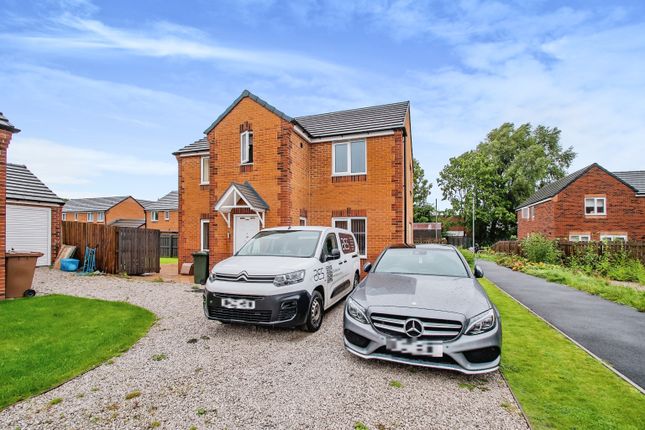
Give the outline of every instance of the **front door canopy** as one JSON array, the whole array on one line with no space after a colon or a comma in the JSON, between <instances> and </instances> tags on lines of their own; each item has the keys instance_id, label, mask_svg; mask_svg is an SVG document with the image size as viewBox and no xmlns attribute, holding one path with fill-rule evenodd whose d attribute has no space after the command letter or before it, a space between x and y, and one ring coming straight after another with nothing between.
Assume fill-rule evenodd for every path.
<instances>
[{"instance_id":1,"label":"front door canopy","mask_svg":"<svg viewBox=\"0 0 645 430\"><path fill-rule=\"evenodd\" d=\"M221 214L230 229L230 214L233 209L249 209L257 215L263 228L265 225L265 212L270 208L267 204L247 180L243 184L232 182L227 189L216 203L214 209Z\"/></svg>"}]
</instances>

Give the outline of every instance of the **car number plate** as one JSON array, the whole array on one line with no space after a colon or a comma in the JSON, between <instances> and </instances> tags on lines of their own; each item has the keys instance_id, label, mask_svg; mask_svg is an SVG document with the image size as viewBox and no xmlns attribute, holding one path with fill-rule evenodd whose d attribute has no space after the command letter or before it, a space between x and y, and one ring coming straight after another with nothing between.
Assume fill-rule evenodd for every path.
<instances>
[{"instance_id":1,"label":"car number plate","mask_svg":"<svg viewBox=\"0 0 645 430\"><path fill-rule=\"evenodd\" d=\"M387 339L386 348L391 351L420 356L443 357L443 345L439 344L435 344L425 341L401 339Z\"/></svg>"},{"instance_id":2,"label":"car number plate","mask_svg":"<svg viewBox=\"0 0 645 430\"><path fill-rule=\"evenodd\" d=\"M221 300L222 307L232 309L255 309L255 301L246 299L237 299L233 298L223 297Z\"/></svg>"}]
</instances>

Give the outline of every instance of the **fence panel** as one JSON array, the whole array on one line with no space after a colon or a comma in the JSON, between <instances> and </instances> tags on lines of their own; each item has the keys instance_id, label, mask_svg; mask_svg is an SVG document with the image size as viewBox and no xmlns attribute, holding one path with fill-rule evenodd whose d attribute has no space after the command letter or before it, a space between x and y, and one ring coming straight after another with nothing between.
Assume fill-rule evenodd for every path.
<instances>
[{"instance_id":1,"label":"fence panel","mask_svg":"<svg viewBox=\"0 0 645 430\"><path fill-rule=\"evenodd\" d=\"M174 258L178 257L178 235L174 234L162 233L160 236L160 257L170 257Z\"/></svg>"},{"instance_id":2,"label":"fence panel","mask_svg":"<svg viewBox=\"0 0 645 430\"><path fill-rule=\"evenodd\" d=\"M564 257L567 258L585 253L589 249L593 249L597 254L602 255L608 252L610 253L625 252L631 257L640 261L645 265L645 242L641 241L623 242L580 242L558 241L557 244ZM499 252L508 254L521 255L521 241L499 241L494 244L492 248L495 252Z\"/></svg>"},{"instance_id":3,"label":"fence panel","mask_svg":"<svg viewBox=\"0 0 645 430\"><path fill-rule=\"evenodd\" d=\"M159 230L154 230L131 228L119 228L118 235L119 239L118 250L118 270L129 275L139 275L145 273L160 272L160 234Z\"/></svg>"},{"instance_id":4,"label":"fence panel","mask_svg":"<svg viewBox=\"0 0 645 430\"><path fill-rule=\"evenodd\" d=\"M115 228L99 224L66 221L62 223L62 239L64 244L76 246L77 250L76 256L82 263L84 259L86 246L92 248L96 248L96 269L106 273L117 273L117 242L118 244L117 232Z\"/></svg>"}]
</instances>

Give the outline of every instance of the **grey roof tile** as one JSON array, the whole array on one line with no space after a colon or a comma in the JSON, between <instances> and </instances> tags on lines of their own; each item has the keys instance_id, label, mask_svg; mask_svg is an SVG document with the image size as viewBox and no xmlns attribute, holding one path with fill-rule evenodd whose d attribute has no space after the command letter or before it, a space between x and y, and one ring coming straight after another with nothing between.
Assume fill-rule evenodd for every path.
<instances>
[{"instance_id":1,"label":"grey roof tile","mask_svg":"<svg viewBox=\"0 0 645 430\"><path fill-rule=\"evenodd\" d=\"M156 201L146 202L149 204L144 204L144 208L147 210L152 210L165 211L167 210L172 211L178 209L178 191L172 191L167 194Z\"/></svg>"},{"instance_id":2,"label":"grey roof tile","mask_svg":"<svg viewBox=\"0 0 645 430\"><path fill-rule=\"evenodd\" d=\"M72 199L68 200L63 208L63 212L82 212L101 211L105 211L129 197L130 196L111 196L109 197L86 198Z\"/></svg>"},{"instance_id":3,"label":"grey roof tile","mask_svg":"<svg viewBox=\"0 0 645 430\"><path fill-rule=\"evenodd\" d=\"M269 206L259 194L252 186L247 180L243 184L237 183L232 183L238 190L254 208L259 209L268 210Z\"/></svg>"},{"instance_id":4,"label":"grey roof tile","mask_svg":"<svg viewBox=\"0 0 645 430\"><path fill-rule=\"evenodd\" d=\"M173 155L177 155L189 153L204 152L209 152L209 144L206 138L206 136L188 145L181 148L173 153Z\"/></svg>"},{"instance_id":5,"label":"grey roof tile","mask_svg":"<svg viewBox=\"0 0 645 430\"><path fill-rule=\"evenodd\" d=\"M645 170L640 171L629 171L613 172L613 174L624 182L630 185L637 190L638 195L645 195Z\"/></svg>"},{"instance_id":6,"label":"grey roof tile","mask_svg":"<svg viewBox=\"0 0 645 430\"><path fill-rule=\"evenodd\" d=\"M0 129L3 129L9 131L13 133L19 133L21 130L12 125L9 120L4 116L2 112L0 112Z\"/></svg>"},{"instance_id":7,"label":"grey roof tile","mask_svg":"<svg viewBox=\"0 0 645 430\"><path fill-rule=\"evenodd\" d=\"M6 189L7 193L7 199L12 200L20 200L46 203L50 203L62 205L66 202L59 197L52 191L29 170L23 165L7 163Z\"/></svg>"},{"instance_id":8,"label":"grey roof tile","mask_svg":"<svg viewBox=\"0 0 645 430\"><path fill-rule=\"evenodd\" d=\"M310 136L317 138L389 130L404 128L409 105L408 101L395 103L313 115L296 117L295 122L301 126Z\"/></svg>"},{"instance_id":9,"label":"grey roof tile","mask_svg":"<svg viewBox=\"0 0 645 430\"><path fill-rule=\"evenodd\" d=\"M145 219L120 219L113 221L108 224L110 226L116 227L133 228L138 228L142 227L145 223Z\"/></svg>"}]
</instances>

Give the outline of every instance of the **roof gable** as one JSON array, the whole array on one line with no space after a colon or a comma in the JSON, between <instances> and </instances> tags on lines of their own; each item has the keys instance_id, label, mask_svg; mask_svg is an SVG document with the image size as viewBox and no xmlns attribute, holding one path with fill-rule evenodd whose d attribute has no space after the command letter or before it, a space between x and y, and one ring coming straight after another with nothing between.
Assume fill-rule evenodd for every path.
<instances>
[{"instance_id":1,"label":"roof gable","mask_svg":"<svg viewBox=\"0 0 645 430\"><path fill-rule=\"evenodd\" d=\"M7 163L6 186L6 197L10 200L20 200L45 203L51 203L59 205L63 205L65 201L59 197L41 181L29 170L23 165Z\"/></svg>"},{"instance_id":2,"label":"roof gable","mask_svg":"<svg viewBox=\"0 0 645 430\"><path fill-rule=\"evenodd\" d=\"M219 115L215 121L204 131L204 134L207 134L211 131L234 109L243 99L247 97L264 107L271 112L275 114L286 121L290 122L294 119L284 113L249 91L245 89L233 102L232 104L227 107L223 113Z\"/></svg>"}]
</instances>

